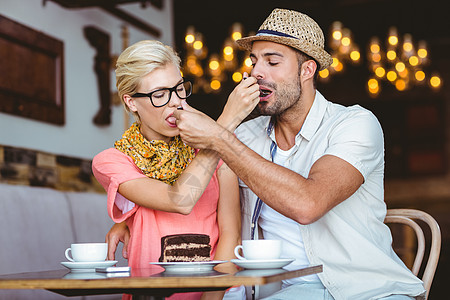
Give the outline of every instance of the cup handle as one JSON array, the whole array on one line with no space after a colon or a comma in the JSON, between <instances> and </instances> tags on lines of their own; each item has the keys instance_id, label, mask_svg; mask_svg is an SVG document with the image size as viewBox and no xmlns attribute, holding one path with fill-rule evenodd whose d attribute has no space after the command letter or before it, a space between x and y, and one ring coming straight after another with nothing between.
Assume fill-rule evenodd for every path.
<instances>
[{"instance_id":1,"label":"cup handle","mask_svg":"<svg viewBox=\"0 0 450 300\"><path fill-rule=\"evenodd\" d=\"M234 252L235 256L239 259L246 259L239 254L239 249L243 249L243 246L241 245L239 245L235 247Z\"/></svg>"},{"instance_id":2,"label":"cup handle","mask_svg":"<svg viewBox=\"0 0 450 300\"><path fill-rule=\"evenodd\" d=\"M75 262L69 255L69 251L71 251L71 248L70 247L66 249L65 252L65 256L69 261L74 262Z\"/></svg>"}]
</instances>

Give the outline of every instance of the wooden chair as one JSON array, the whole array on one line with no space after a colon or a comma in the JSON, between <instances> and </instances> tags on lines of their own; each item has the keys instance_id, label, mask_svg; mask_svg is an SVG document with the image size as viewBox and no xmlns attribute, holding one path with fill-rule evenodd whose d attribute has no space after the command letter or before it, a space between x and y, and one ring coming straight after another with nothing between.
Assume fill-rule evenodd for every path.
<instances>
[{"instance_id":1,"label":"wooden chair","mask_svg":"<svg viewBox=\"0 0 450 300\"><path fill-rule=\"evenodd\" d=\"M417 250L412 268L411 269L412 273L417 276L421 267L425 251L425 238L423 230L415 220L420 220L426 223L431 228L431 246L429 255L423 272L422 279L425 288L427 292L425 300L428 298L429 293L432 282L437 266L440 254L441 244L441 234L439 226L435 219L427 213L416 209L388 209L386 218L385 219L385 223L401 223L410 226L415 232L417 239Z\"/></svg>"}]
</instances>

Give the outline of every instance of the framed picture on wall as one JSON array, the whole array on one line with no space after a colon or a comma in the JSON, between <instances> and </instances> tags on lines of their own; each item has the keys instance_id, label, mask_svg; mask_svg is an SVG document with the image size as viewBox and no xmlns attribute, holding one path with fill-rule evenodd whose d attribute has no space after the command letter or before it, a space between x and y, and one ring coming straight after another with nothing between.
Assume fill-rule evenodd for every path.
<instances>
[{"instance_id":1,"label":"framed picture on wall","mask_svg":"<svg viewBox=\"0 0 450 300\"><path fill-rule=\"evenodd\" d=\"M45 34L0 15L0 112L59 125L63 125L65 121L64 102L64 46L63 42Z\"/></svg>"}]
</instances>

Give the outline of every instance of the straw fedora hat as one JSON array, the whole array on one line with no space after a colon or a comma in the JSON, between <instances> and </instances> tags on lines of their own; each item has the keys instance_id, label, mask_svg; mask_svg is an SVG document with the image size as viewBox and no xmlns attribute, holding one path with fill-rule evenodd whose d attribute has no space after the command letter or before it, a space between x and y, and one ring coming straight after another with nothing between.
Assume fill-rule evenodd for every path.
<instances>
[{"instance_id":1,"label":"straw fedora hat","mask_svg":"<svg viewBox=\"0 0 450 300\"><path fill-rule=\"evenodd\" d=\"M242 48L247 50L251 50L253 41L269 41L289 46L299 50L315 59L319 64L319 70L325 69L331 65L332 61L331 55L324 50L324 36L322 31L318 24L313 19L306 15L297 11L275 8L260 27L256 35L243 38L236 40L237 44Z\"/></svg>"}]
</instances>

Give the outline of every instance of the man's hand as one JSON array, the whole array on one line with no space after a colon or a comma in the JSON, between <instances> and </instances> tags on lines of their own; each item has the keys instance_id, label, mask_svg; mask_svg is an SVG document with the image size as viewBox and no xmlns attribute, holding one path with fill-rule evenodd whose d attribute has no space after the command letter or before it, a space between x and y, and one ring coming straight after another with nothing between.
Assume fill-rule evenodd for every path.
<instances>
[{"instance_id":1,"label":"man's hand","mask_svg":"<svg viewBox=\"0 0 450 300\"><path fill-rule=\"evenodd\" d=\"M216 123L212 118L188 105L186 101L182 101L183 110L179 110L175 111L173 116L177 119L177 126L180 131L180 135L183 141L193 147L199 149L211 149L213 145L212 144L213 137L221 134L225 129Z\"/></svg>"},{"instance_id":2,"label":"man's hand","mask_svg":"<svg viewBox=\"0 0 450 300\"><path fill-rule=\"evenodd\" d=\"M128 259L128 245L130 237L130 233L128 227L125 222L121 222L123 223L118 223L114 224L106 236L104 241L108 243L108 251L107 260L115 260L115 253L117 249L119 242L121 242L124 244L122 254L125 259Z\"/></svg>"}]
</instances>

